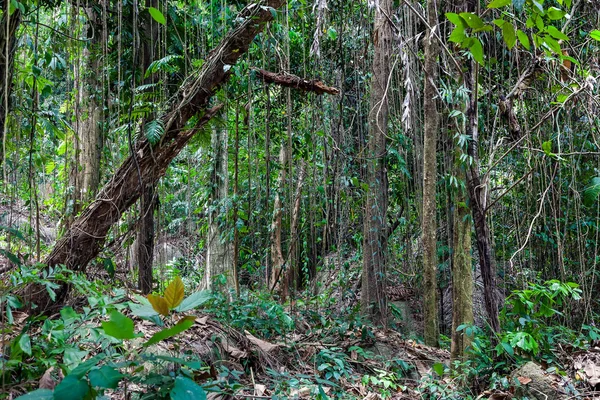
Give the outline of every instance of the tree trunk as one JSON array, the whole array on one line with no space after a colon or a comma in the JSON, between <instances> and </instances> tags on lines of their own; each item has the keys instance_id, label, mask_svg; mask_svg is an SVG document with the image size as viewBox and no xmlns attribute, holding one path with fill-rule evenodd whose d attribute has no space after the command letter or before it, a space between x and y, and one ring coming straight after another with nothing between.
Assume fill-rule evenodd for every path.
<instances>
[{"instance_id":1,"label":"tree trunk","mask_svg":"<svg viewBox=\"0 0 600 400\"><path fill-rule=\"evenodd\" d=\"M153 263L154 239L155 235L154 218L154 210L156 209L157 201L154 183L147 183L143 189L142 195L140 199L140 214L139 225L136 242L137 244L136 249L137 261L139 269L138 287L143 294L148 294L152 292L153 284L153 271L152 267Z\"/></svg>"},{"instance_id":2,"label":"tree trunk","mask_svg":"<svg viewBox=\"0 0 600 400\"><path fill-rule=\"evenodd\" d=\"M286 268L282 245L282 229L283 203L281 197L281 191L283 191L286 178L287 164L289 157L287 150L287 143L282 141L280 149L279 158L280 169L277 181L277 188L275 192L275 196L271 226L271 264L272 268L271 272L270 285L272 288L276 288L277 292L281 295L283 300L287 293L287 288L283 286L281 280L284 273L283 269Z\"/></svg>"},{"instance_id":3,"label":"tree trunk","mask_svg":"<svg viewBox=\"0 0 600 400\"><path fill-rule=\"evenodd\" d=\"M466 197L460 188L456 196L453 225L452 284L452 321L451 344L451 360L464 360L466 355L466 350L471 342L470 338L465 332L465 330L457 331L458 326L466 324L473 324L473 276L471 260L471 225L469 217L469 211L466 205ZM466 178L464 171L462 171L463 179ZM462 172L457 171L457 174Z\"/></svg>"},{"instance_id":4,"label":"tree trunk","mask_svg":"<svg viewBox=\"0 0 600 400\"><path fill-rule=\"evenodd\" d=\"M488 201L488 191L487 182L482 181L480 175L479 143L478 138L477 77L477 64L472 60L469 70L465 75L465 83L471 95L467 112L467 134L472 136L468 146L468 155L473 159L467 170L467 187L469 198L469 205L472 211L481 272L484 286L484 298L489 324L492 330L492 338L500 329L498 303L496 293L496 270L489 227L485 213Z\"/></svg>"},{"instance_id":5,"label":"tree trunk","mask_svg":"<svg viewBox=\"0 0 600 400\"><path fill-rule=\"evenodd\" d=\"M209 218L209 225L207 243L206 268L204 281L204 285L208 290L213 287L215 276L222 275L226 277L226 285L224 289L228 293L230 289L235 289L237 276L236 278L233 273L233 251L232 244L229 239L223 237L222 223L218 220L221 213L222 205L228 194L229 179L228 178L228 136L227 127L218 129L214 129L211 138L213 157L213 166L210 183L212 188L211 192Z\"/></svg>"},{"instance_id":6,"label":"tree trunk","mask_svg":"<svg viewBox=\"0 0 600 400\"><path fill-rule=\"evenodd\" d=\"M153 282L153 269L155 234L155 228L154 211L157 207L158 199L157 182L147 182L143 187L139 205L140 211L140 217L138 223L138 231L137 240L135 243L136 248L139 278L138 281L138 287L143 294L147 294L152 292ZM141 26L142 36L142 40L140 48L141 56L141 77L145 72L155 58L155 48L158 43L159 24L148 14L144 19ZM158 8L158 0L147 0L145 6ZM143 80L144 84L153 83L154 77L152 76Z\"/></svg>"},{"instance_id":7,"label":"tree trunk","mask_svg":"<svg viewBox=\"0 0 600 400\"><path fill-rule=\"evenodd\" d=\"M0 24L0 165L3 163L6 137L6 118L10 110L11 104L12 78L14 67L14 58L17 40L16 35L17 30L21 21L21 14L17 8L10 16L8 10L9 2L4 2L5 7Z\"/></svg>"},{"instance_id":8,"label":"tree trunk","mask_svg":"<svg viewBox=\"0 0 600 400\"><path fill-rule=\"evenodd\" d=\"M101 37L100 25L96 23L96 14L92 8L81 8L87 15L87 23L83 30L88 30L88 36L93 38L90 42L86 43L81 51L81 56L75 64L75 72L74 77L77 84L75 96L75 138L74 142L75 152L70 175L70 184L73 188L72 197L72 217L78 214L82 206L94 198L97 193L100 177L100 165L102 134L101 128L102 110L102 104L98 100L102 91L98 73L100 66L98 57L94 56L91 48L99 46ZM79 9L73 5L75 17L79 14Z\"/></svg>"},{"instance_id":9,"label":"tree trunk","mask_svg":"<svg viewBox=\"0 0 600 400\"><path fill-rule=\"evenodd\" d=\"M439 52L439 44L429 28L424 39L425 54L424 67L425 76L424 87L424 101L423 180L422 240L423 246L424 295L423 305L424 311L424 342L430 346L438 346L439 334L439 327L437 293L437 269L438 263L436 246L437 242L436 233L437 224L436 217L436 206L437 156L436 152L439 124L439 114L436 101L437 93L437 64ZM435 0L428 0L427 5L429 26L434 30L437 25L437 14Z\"/></svg>"},{"instance_id":10,"label":"tree trunk","mask_svg":"<svg viewBox=\"0 0 600 400\"><path fill-rule=\"evenodd\" d=\"M222 106L208 108L208 104L217 89L228 79L230 68L248 49L253 39L273 17L268 7L260 7L256 4L250 4L238 16L242 21L238 27L229 33L211 53L199 71L194 71L179 90L167 113L161 118L165 133L159 143L153 146L144 138L137 143L134 154L127 158L100 192L93 203L89 205L73 223L68 231L57 243L45 262L50 267L62 264L73 270L84 271L87 265L101 250L109 230L120 218L123 212L133 205L141 195L138 172L138 167L144 182L155 183L163 176L170 163L179 153L196 133L220 110ZM45 290L37 290L37 295L32 298L43 310L49 306L50 300ZM187 121L195 115L199 115L198 121L193 129L186 129ZM270 0L265 4L270 7L278 8L283 4L284 0ZM63 287L57 297L59 304L68 291Z\"/></svg>"},{"instance_id":11,"label":"tree trunk","mask_svg":"<svg viewBox=\"0 0 600 400\"><path fill-rule=\"evenodd\" d=\"M385 269L388 235L387 218L388 196L388 186L386 164L386 140L388 128L388 105L387 86L390 75L392 43L391 17L392 13L392 0L380 0L379 5L375 7L375 16L373 40L374 46L373 73L371 89L369 120L369 135L367 149L367 164L366 179L368 186L364 213L363 238L363 266L361 296L361 313L375 324L385 324L387 316L387 304L385 290Z\"/></svg>"}]
</instances>

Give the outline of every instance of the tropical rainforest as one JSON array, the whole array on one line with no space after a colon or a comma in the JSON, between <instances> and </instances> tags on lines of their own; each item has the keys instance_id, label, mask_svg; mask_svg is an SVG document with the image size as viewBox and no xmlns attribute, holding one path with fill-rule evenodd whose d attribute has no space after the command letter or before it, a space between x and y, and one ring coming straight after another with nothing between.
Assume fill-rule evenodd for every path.
<instances>
[{"instance_id":1,"label":"tropical rainforest","mask_svg":"<svg viewBox=\"0 0 600 400\"><path fill-rule=\"evenodd\" d=\"M0 0L0 399L365 399L600 399L600 190L600 1L589 0Z\"/></svg>"}]
</instances>

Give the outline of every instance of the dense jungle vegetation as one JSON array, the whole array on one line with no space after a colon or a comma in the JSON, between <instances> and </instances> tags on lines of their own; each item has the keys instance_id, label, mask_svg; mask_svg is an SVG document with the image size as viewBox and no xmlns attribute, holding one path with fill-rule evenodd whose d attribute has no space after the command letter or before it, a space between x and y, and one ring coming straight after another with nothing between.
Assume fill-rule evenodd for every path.
<instances>
[{"instance_id":1,"label":"dense jungle vegetation","mask_svg":"<svg viewBox=\"0 0 600 400\"><path fill-rule=\"evenodd\" d=\"M0 399L97 399L591 399L600 397L600 163L600 2L593 0L0 0Z\"/></svg>"}]
</instances>

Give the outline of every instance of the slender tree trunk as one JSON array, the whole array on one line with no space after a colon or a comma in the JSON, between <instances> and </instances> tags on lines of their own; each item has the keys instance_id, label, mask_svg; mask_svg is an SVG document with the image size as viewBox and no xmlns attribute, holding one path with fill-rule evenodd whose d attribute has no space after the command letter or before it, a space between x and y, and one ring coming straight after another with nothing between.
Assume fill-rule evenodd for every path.
<instances>
[{"instance_id":1,"label":"slender tree trunk","mask_svg":"<svg viewBox=\"0 0 600 400\"><path fill-rule=\"evenodd\" d=\"M12 80L14 65L14 58L17 40L16 33L21 21L21 12L17 9L10 16L8 10L10 2L4 1L4 11L0 20L0 166L3 162L4 158L4 149L6 141L6 117L10 111L11 104Z\"/></svg>"},{"instance_id":2,"label":"slender tree trunk","mask_svg":"<svg viewBox=\"0 0 600 400\"><path fill-rule=\"evenodd\" d=\"M193 71L174 97L167 112L161 119L165 128L165 132L160 142L153 146L145 139L141 139L136 145L134 153L126 159L92 202L73 223L70 228L57 243L44 263L50 267L62 264L73 270L84 271L88 263L97 256L105 241L108 231L121 217L122 213L134 204L141 195L138 170L146 182L156 183L164 174L170 163L186 145L189 141L223 106L209 107L209 102L218 88L228 80L230 68L224 67L234 65L241 56L247 52L250 44L256 36L273 17L268 7L278 8L285 2L281 0L268 0L265 7L258 7L254 4L247 7L239 14L240 23L237 28L227 34L220 44L210 53L200 70ZM51 301L45 288L31 288L32 299L42 310L47 309ZM195 128L186 129L186 125L191 117L200 114ZM68 292L66 287L62 287L56 297L59 305Z\"/></svg>"},{"instance_id":3,"label":"slender tree trunk","mask_svg":"<svg viewBox=\"0 0 600 400\"><path fill-rule=\"evenodd\" d=\"M460 189L456 195L453 226L452 283L452 321L451 344L451 360L464 360L466 356L466 350L470 345L471 341L465 330L457 331L458 327L465 324L473 324L473 276L471 260L471 221L469 217L469 210L466 204L466 196ZM467 179L463 168L456 168L457 174L461 174L463 179Z\"/></svg>"},{"instance_id":4,"label":"slender tree trunk","mask_svg":"<svg viewBox=\"0 0 600 400\"><path fill-rule=\"evenodd\" d=\"M496 269L492 246L491 235L485 213L488 202L488 189L487 182L481 181L480 168L478 133L477 80L477 65L475 61L471 61L469 70L465 75L465 83L471 95L467 112L467 133L471 138L468 147L468 155L473 159L467 170L467 187L469 198L469 205L472 211L480 266L484 287L484 298L489 324L492 330L492 335L500 331L498 300L496 294Z\"/></svg>"},{"instance_id":5,"label":"slender tree trunk","mask_svg":"<svg viewBox=\"0 0 600 400\"><path fill-rule=\"evenodd\" d=\"M139 276L138 285L142 293L147 294L152 291L153 283L153 270L155 234L155 224L154 211L157 207L158 203L158 199L157 182L145 182L142 188L143 192L140 198L139 207L140 217L138 223L138 232L137 239L135 243L136 249ZM141 28L141 45L138 51L138 56L141 60L141 70L137 73L144 76L146 70L154 60L159 36L159 24L152 18L148 15L144 18ZM158 0L147 0L145 6L158 8ZM148 77L142 81L147 84L153 82L154 77Z\"/></svg>"},{"instance_id":6,"label":"slender tree trunk","mask_svg":"<svg viewBox=\"0 0 600 400\"><path fill-rule=\"evenodd\" d=\"M388 186L386 164L386 140L388 129L388 103L387 88L390 75L392 45L392 36L391 23L389 19L392 15L392 0L380 0L375 9L375 17L373 39L374 46L373 75L371 86L371 92L369 118L369 135L367 149L367 160L366 179L368 187L364 212L363 239L363 266L361 296L361 308L362 314L376 324L385 324L387 316L387 304L385 290L385 269L388 235L387 218L388 196Z\"/></svg>"},{"instance_id":7,"label":"slender tree trunk","mask_svg":"<svg viewBox=\"0 0 600 400\"><path fill-rule=\"evenodd\" d=\"M205 287L209 289L213 287L215 277L223 274L226 278L226 286L224 290L235 289L236 285L236 278L233 273L233 251L232 244L228 238L224 238L223 225L219 218L223 202L227 198L228 194L229 181L228 176L228 136L227 128L214 129L211 138L213 157L213 167L211 175L211 183L212 191L210 201L211 205L209 213L209 225L207 243L206 268L204 282Z\"/></svg>"},{"instance_id":8,"label":"slender tree trunk","mask_svg":"<svg viewBox=\"0 0 600 400\"><path fill-rule=\"evenodd\" d=\"M424 296L423 304L424 312L424 336L425 344L432 346L438 346L439 334L439 327L437 293L437 269L438 263L436 246L437 242L436 233L436 209L437 156L436 152L439 123L439 113L437 107L437 65L439 53L439 44L429 28L424 39L425 54L424 67L425 72L424 93L424 120L423 185L422 236L423 250ZM427 5L429 27L434 29L437 25L437 12L435 0L428 0Z\"/></svg>"},{"instance_id":9,"label":"slender tree trunk","mask_svg":"<svg viewBox=\"0 0 600 400\"><path fill-rule=\"evenodd\" d=\"M153 268L152 270L155 232L154 219L154 210L156 209L157 201L155 194L155 185L149 182L143 190L140 200L140 216L136 244L137 242L136 250L139 269L138 287L143 294L147 294L152 292L153 284Z\"/></svg>"},{"instance_id":10,"label":"slender tree trunk","mask_svg":"<svg viewBox=\"0 0 600 400\"><path fill-rule=\"evenodd\" d=\"M281 192L283 191L287 173L287 165L289 157L287 149L287 143L282 141L279 154L279 160L280 168L277 183L277 188L275 192L275 196L271 226L271 263L272 269L271 271L270 286L274 288L283 296L287 296L287 289L281 286L281 282L283 270L286 266L283 254L282 241L282 236L283 202L281 198Z\"/></svg>"}]
</instances>

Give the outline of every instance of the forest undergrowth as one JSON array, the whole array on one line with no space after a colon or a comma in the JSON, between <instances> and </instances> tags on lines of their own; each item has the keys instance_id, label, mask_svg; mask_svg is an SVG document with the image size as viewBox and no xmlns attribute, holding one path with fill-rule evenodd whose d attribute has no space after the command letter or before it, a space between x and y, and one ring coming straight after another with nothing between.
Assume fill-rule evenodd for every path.
<instances>
[{"instance_id":1,"label":"forest undergrowth","mask_svg":"<svg viewBox=\"0 0 600 400\"><path fill-rule=\"evenodd\" d=\"M3 398L36 399L74 399L97 398L132 399L261 399L481 399L537 398L538 392L546 398L594 398L594 388L600 378L599 363L600 329L585 324L578 331L556 324L566 304L579 301L581 293L576 284L551 281L534 285L509 296L501 314L504 331L492 345L485 327L463 326L458 328L473 339L465 360L450 363L449 338L442 337L441 349L422 344L422 332L409 332L401 313L394 307L387 327L374 327L362 320L356 301L338 301L345 297L357 297L352 287L336 279L318 290L318 295L307 293L282 305L267 289L243 290L240 295L222 290L226 278L218 276L214 290L193 291L198 281L192 276L180 277L175 268L174 277L162 292L145 297L114 283L91 282L80 275L59 267L47 271L23 267L4 277L1 295L6 308L1 338L9 350L2 358ZM68 304L42 316L24 306L27 293L15 294L32 283L53 295L63 282L71 285L73 291ZM544 369L537 372L518 370L517 365L539 365Z\"/></svg>"}]
</instances>

